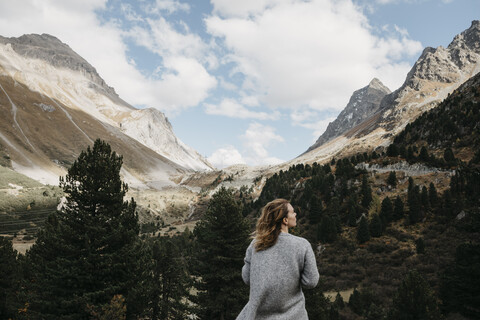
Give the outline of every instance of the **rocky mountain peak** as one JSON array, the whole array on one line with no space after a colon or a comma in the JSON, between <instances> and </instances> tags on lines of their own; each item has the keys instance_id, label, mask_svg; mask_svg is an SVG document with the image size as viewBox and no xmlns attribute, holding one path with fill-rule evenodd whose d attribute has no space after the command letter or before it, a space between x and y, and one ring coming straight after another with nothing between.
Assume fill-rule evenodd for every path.
<instances>
[{"instance_id":1,"label":"rocky mountain peak","mask_svg":"<svg viewBox=\"0 0 480 320\"><path fill-rule=\"evenodd\" d=\"M326 130L319 138L307 151L307 152L316 148L326 142L334 138L351 129L374 114L378 111L382 100L385 96L391 92L378 78L373 78L367 86L356 91L352 95L346 107L339 115L336 120L330 123L329 124Z\"/></svg>"},{"instance_id":2,"label":"rocky mountain peak","mask_svg":"<svg viewBox=\"0 0 480 320\"><path fill-rule=\"evenodd\" d=\"M0 44L6 45L10 44L13 50L18 54L24 57L42 60L55 67L68 69L80 72L90 80L93 88L101 93L105 94L111 99L117 103L132 108L129 104L119 98L114 89L106 84L97 72L96 69L67 45L54 36L47 34L27 34L16 38L14 37L8 38L0 36Z\"/></svg>"},{"instance_id":3,"label":"rocky mountain peak","mask_svg":"<svg viewBox=\"0 0 480 320\"><path fill-rule=\"evenodd\" d=\"M368 86L367 87L371 89L379 90L384 91L389 93L390 91L379 79L375 78L373 78L370 82Z\"/></svg>"},{"instance_id":4,"label":"rocky mountain peak","mask_svg":"<svg viewBox=\"0 0 480 320\"><path fill-rule=\"evenodd\" d=\"M470 28L459 34L455 36L452 42L448 48L459 47L466 47L478 52L480 48L480 20L473 20Z\"/></svg>"}]
</instances>

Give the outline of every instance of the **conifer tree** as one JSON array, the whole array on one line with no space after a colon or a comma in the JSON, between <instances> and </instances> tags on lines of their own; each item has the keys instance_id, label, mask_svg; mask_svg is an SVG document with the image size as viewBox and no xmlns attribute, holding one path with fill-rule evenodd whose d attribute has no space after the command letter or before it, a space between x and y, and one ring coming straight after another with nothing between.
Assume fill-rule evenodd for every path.
<instances>
[{"instance_id":1,"label":"conifer tree","mask_svg":"<svg viewBox=\"0 0 480 320\"><path fill-rule=\"evenodd\" d=\"M387 183L393 187L394 188L396 188L397 182L396 172L394 171L390 171L389 175L387 179Z\"/></svg>"},{"instance_id":2,"label":"conifer tree","mask_svg":"<svg viewBox=\"0 0 480 320\"><path fill-rule=\"evenodd\" d=\"M423 207L425 211L429 211L430 209L430 202L427 188L425 187L427 186L423 186L422 188L421 197L421 202Z\"/></svg>"},{"instance_id":3,"label":"conifer tree","mask_svg":"<svg viewBox=\"0 0 480 320\"><path fill-rule=\"evenodd\" d=\"M368 209L371 202L373 200L371 187L370 186L368 182L367 175L364 175L362 179L362 183L361 188L362 199L361 203L364 208Z\"/></svg>"},{"instance_id":4,"label":"conifer tree","mask_svg":"<svg viewBox=\"0 0 480 320\"><path fill-rule=\"evenodd\" d=\"M191 282L187 273L187 267L185 261L182 257L178 247L167 237L157 237L151 245L152 249L152 266L149 278L149 288L148 297L150 302L151 316L151 320L164 319L186 319L190 311L187 302L189 298L189 290Z\"/></svg>"},{"instance_id":5,"label":"conifer tree","mask_svg":"<svg viewBox=\"0 0 480 320\"><path fill-rule=\"evenodd\" d=\"M453 312L458 312L470 319L480 319L480 313L480 245L477 243L463 243L457 247L455 257L454 263L448 267L442 277L440 293L443 303L442 308L445 313Z\"/></svg>"},{"instance_id":6,"label":"conifer tree","mask_svg":"<svg viewBox=\"0 0 480 320\"><path fill-rule=\"evenodd\" d=\"M387 149L387 156L391 157L395 157L399 155L399 153L398 146L394 143L393 143L389 145Z\"/></svg>"},{"instance_id":7,"label":"conifer tree","mask_svg":"<svg viewBox=\"0 0 480 320\"><path fill-rule=\"evenodd\" d=\"M444 152L444 159L449 166L455 165L456 161L456 159L453 152L451 148L446 148Z\"/></svg>"},{"instance_id":8,"label":"conifer tree","mask_svg":"<svg viewBox=\"0 0 480 320\"><path fill-rule=\"evenodd\" d=\"M27 255L31 268L31 310L35 318L57 318L80 319L88 317L88 310L108 304L115 295L121 295L126 298L129 317L133 317L135 310L142 309L134 305L133 299L130 294L138 281L137 277L141 251L139 247L139 228L134 201L123 201L128 187L120 179L120 171L122 164L122 157L113 152L107 143L97 139L92 148L83 151L68 171L65 179L61 179L60 184L66 196L66 202L63 208L48 218L44 229L39 232L37 241Z\"/></svg>"},{"instance_id":9,"label":"conifer tree","mask_svg":"<svg viewBox=\"0 0 480 320\"><path fill-rule=\"evenodd\" d=\"M374 214L370 222L369 227L370 235L373 237L380 237L382 234L383 229L382 227L382 223L380 217L376 214Z\"/></svg>"},{"instance_id":10,"label":"conifer tree","mask_svg":"<svg viewBox=\"0 0 480 320\"><path fill-rule=\"evenodd\" d=\"M421 161L428 162L430 158L429 157L428 151L427 150L425 146L422 146L419 156L419 158Z\"/></svg>"},{"instance_id":11,"label":"conifer tree","mask_svg":"<svg viewBox=\"0 0 480 320\"><path fill-rule=\"evenodd\" d=\"M433 183L431 182L429 186L428 194L430 203L432 208L437 207L438 205L438 201L439 201L436 189Z\"/></svg>"},{"instance_id":12,"label":"conifer tree","mask_svg":"<svg viewBox=\"0 0 480 320\"><path fill-rule=\"evenodd\" d=\"M363 307L362 303L361 294L355 287L349 299L349 303L348 303L353 312L354 312L359 315L361 315L363 311Z\"/></svg>"},{"instance_id":13,"label":"conifer tree","mask_svg":"<svg viewBox=\"0 0 480 320\"><path fill-rule=\"evenodd\" d=\"M17 253L13 248L12 243L9 239L0 236L0 319L13 319L16 315L16 308L19 307L19 302L17 299L17 293L20 283L19 264L17 260Z\"/></svg>"},{"instance_id":14,"label":"conifer tree","mask_svg":"<svg viewBox=\"0 0 480 320\"><path fill-rule=\"evenodd\" d=\"M422 220L423 215L421 209L421 201L419 187L416 185L410 189L408 193L408 200L409 212L408 210L409 218L409 222L410 224L414 224Z\"/></svg>"},{"instance_id":15,"label":"conifer tree","mask_svg":"<svg viewBox=\"0 0 480 320\"><path fill-rule=\"evenodd\" d=\"M195 271L200 280L196 285L198 291L196 302L199 309L197 315L202 319L235 319L248 300L248 288L243 282L241 275L243 260L249 241L249 228L241 213L241 209L232 192L222 187L218 192L214 194L208 205L207 211L194 229L194 233L197 239L198 249L198 254L195 264Z\"/></svg>"},{"instance_id":16,"label":"conifer tree","mask_svg":"<svg viewBox=\"0 0 480 320\"><path fill-rule=\"evenodd\" d=\"M327 215L323 217L318 227L318 231L317 238L322 242L332 243L333 242L337 239L337 231L336 227L335 222L330 216Z\"/></svg>"},{"instance_id":17,"label":"conifer tree","mask_svg":"<svg viewBox=\"0 0 480 320\"><path fill-rule=\"evenodd\" d=\"M425 243L423 238L421 237L415 241L416 246L416 250L417 254L421 254L425 253Z\"/></svg>"},{"instance_id":18,"label":"conifer tree","mask_svg":"<svg viewBox=\"0 0 480 320\"><path fill-rule=\"evenodd\" d=\"M369 225L367 219L363 216L360 221L357 232L357 239L360 244L364 243L370 239Z\"/></svg>"},{"instance_id":19,"label":"conifer tree","mask_svg":"<svg viewBox=\"0 0 480 320\"><path fill-rule=\"evenodd\" d=\"M413 270L405 277L394 298L392 307L388 319L397 320L414 320L418 319L433 320L441 319L441 315L439 311L438 305L433 291L428 284L417 271Z\"/></svg>"},{"instance_id":20,"label":"conifer tree","mask_svg":"<svg viewBox=\"0 0 480 320\"><path fill-rule=\"evenodd\" d=\"M329 306L330 304L328 299L323 293L322 285L320 284L315 287L315 288L304 291L305 299L305 307L308 313L309 319L324 320L330 320L328 316Z\"/></svg>"},{"instance_id":21,"label":"conifer tree","mask_svg":"<svg viewBox=\"0 0 480 320\"><path fill-rule=\"evenodd\" d=\"M387 195L382 202L380 214L380 217L382 224L384 230L389 222L390 223L393 219L393 205L389 197Z\"/></svg>"},{"instance_id":22,"label":"conifer tree","mask_svg":"<svg viewBox=\"0 0 480 320\"><path fill-rule=\"evenodd\" d=\"M311 199L310 204L310 210L309 219L311 224L316 224L320 222L322 215L322 205L321 200L318 196L314 195Z\"/></svg>"},{"instance_id":23,"label":"conifer tree","mask_svg":"<svg viewBox=\"0 0 480 320\"><path fill-rule=\"evenodd\" d=\"M348 217L348 222L347 220L348 225L352 227L356 226L356 221L358 218L357 210L356 209L355 205L351 205L349 206Z\"/></svg>"},{"instance_id":24,"label":"conifer tree","mask_svg":"<svg viewBox=\"0 0 480 320\"><path fill-rule=\"evenodd\" d=\"M393 220L397 221L398 220L404 217L404 204L400 196L396 196L398 197L395 199L393 216Z\"/></svg>"},{"instance_id":25,"label":"conifer tree","mask_svg":"<svg viewBox=\"0 0 480 320\"><path fill-rule=\"evenodd\" d=\"M337 295L336 295L334 303L337 308L339 309L343 309L345 307L345 303L342 296L341 296L339 292L337 292Z\"/></svg>"}]
</instances>

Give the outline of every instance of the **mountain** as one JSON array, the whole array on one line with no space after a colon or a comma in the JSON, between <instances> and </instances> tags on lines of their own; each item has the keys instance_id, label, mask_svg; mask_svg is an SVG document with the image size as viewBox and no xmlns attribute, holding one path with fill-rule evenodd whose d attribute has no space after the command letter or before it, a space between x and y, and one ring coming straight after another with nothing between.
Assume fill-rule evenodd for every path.
<instances>
[{"instance_id":1,"label":"mountain","mask_svg":"<svg viewBox=\"0 0 480 320\"><path fill-rule=\"evenodd\" d=\"M334 121L329 124L326 130L318 139L307 151L307 152L314 149L328 141L351 129L378 111L382 100L385 96L391 92L379 79L374 78L367 86L354 92L345 108Z\"/></svg>"},{"instance_id":2,"label":"mountain","mask_svg":"<svg viewBox=\"0 0 480 320\"><path fill-rule=\"evenodd\" d=\"M65 170L84 148L98 138L108 141L117 152L124 155L125 169L123 173L127 181L131 184L140 186L156 181L163 181L159 184L172 184L171 178L176 175L194 170L211 170L212 166L195 151L180 141L174 134L170 123L163 113L155 109L136 109L120 98L113 88L109 87L92 66L68 46L52 36L31 34L15 38L0 37L0 111L7 116L0 118L0 153L11 161L11 166L17 171L41 181L57 184L59 174L64 174Z\"/></svg>"},{"instance_id":3,"label":"mountain","mask_svg":"<svg viewBox=\"0 0 480 320\"><path fill-rule=\"evenodd\" d=\"M400 88L385 96L381 101L378 111L349 130L344 131L335 138L316 143L302 155L290 163L297 163L319 161L325 161L334 156L339 157L369 150L390 144L394 136L400 132L409 123L426 111L435 107L460 85L480 71L480 21L473 21L470 28L456 36L447 48L440 47L436 48L426 48L407 75L406 80Z\"/></svg>"}]
</instances>

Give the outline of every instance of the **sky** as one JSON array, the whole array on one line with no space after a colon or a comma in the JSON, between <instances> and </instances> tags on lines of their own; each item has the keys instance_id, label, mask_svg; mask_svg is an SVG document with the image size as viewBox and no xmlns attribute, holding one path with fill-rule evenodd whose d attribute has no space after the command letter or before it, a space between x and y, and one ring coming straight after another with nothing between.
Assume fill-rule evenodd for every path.
<instances>
[{"instance_id":1,"label":"sky","mask_svg":"<svg viewBox=\"0 0 480 320\"><path fill-rule=\"evenodd\" d=\"M138 108L157 108L167 115L178 138L196 150L219 169L233 164L264 165L275 164L290 160L307 150L318 138L346 105L353 92L366 86L375 76L392 91L401 86L407 74L425 47L448 46L455 35L470 27L472 20L480 19L480 0L178 0L0 0L0 36L15 37L31 33L48 33L60 39L95 67L100 75L125 101Z\"/></svg>"}]
</instances>

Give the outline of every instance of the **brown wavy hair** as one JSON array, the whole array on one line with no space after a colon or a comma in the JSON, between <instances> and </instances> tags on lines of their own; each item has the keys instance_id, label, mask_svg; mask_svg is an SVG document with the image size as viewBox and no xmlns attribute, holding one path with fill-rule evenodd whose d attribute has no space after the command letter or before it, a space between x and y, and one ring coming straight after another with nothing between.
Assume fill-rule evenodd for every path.
<instances>
[{"instance_id":1,"label":"brown wavy hair","mask_svg":"<svg viewBox=\"0 0 480 320\"><path fill-rule=\"evenodd\" d=\"M287 217L289 200L281 199L275 199L264 206L260 217L257 222L256 229L254 233L255 245L255 249L258 251L264 250L274 245L278 238L281 231L282 222L285 217Z\"/></svg>"}]
</instances>

